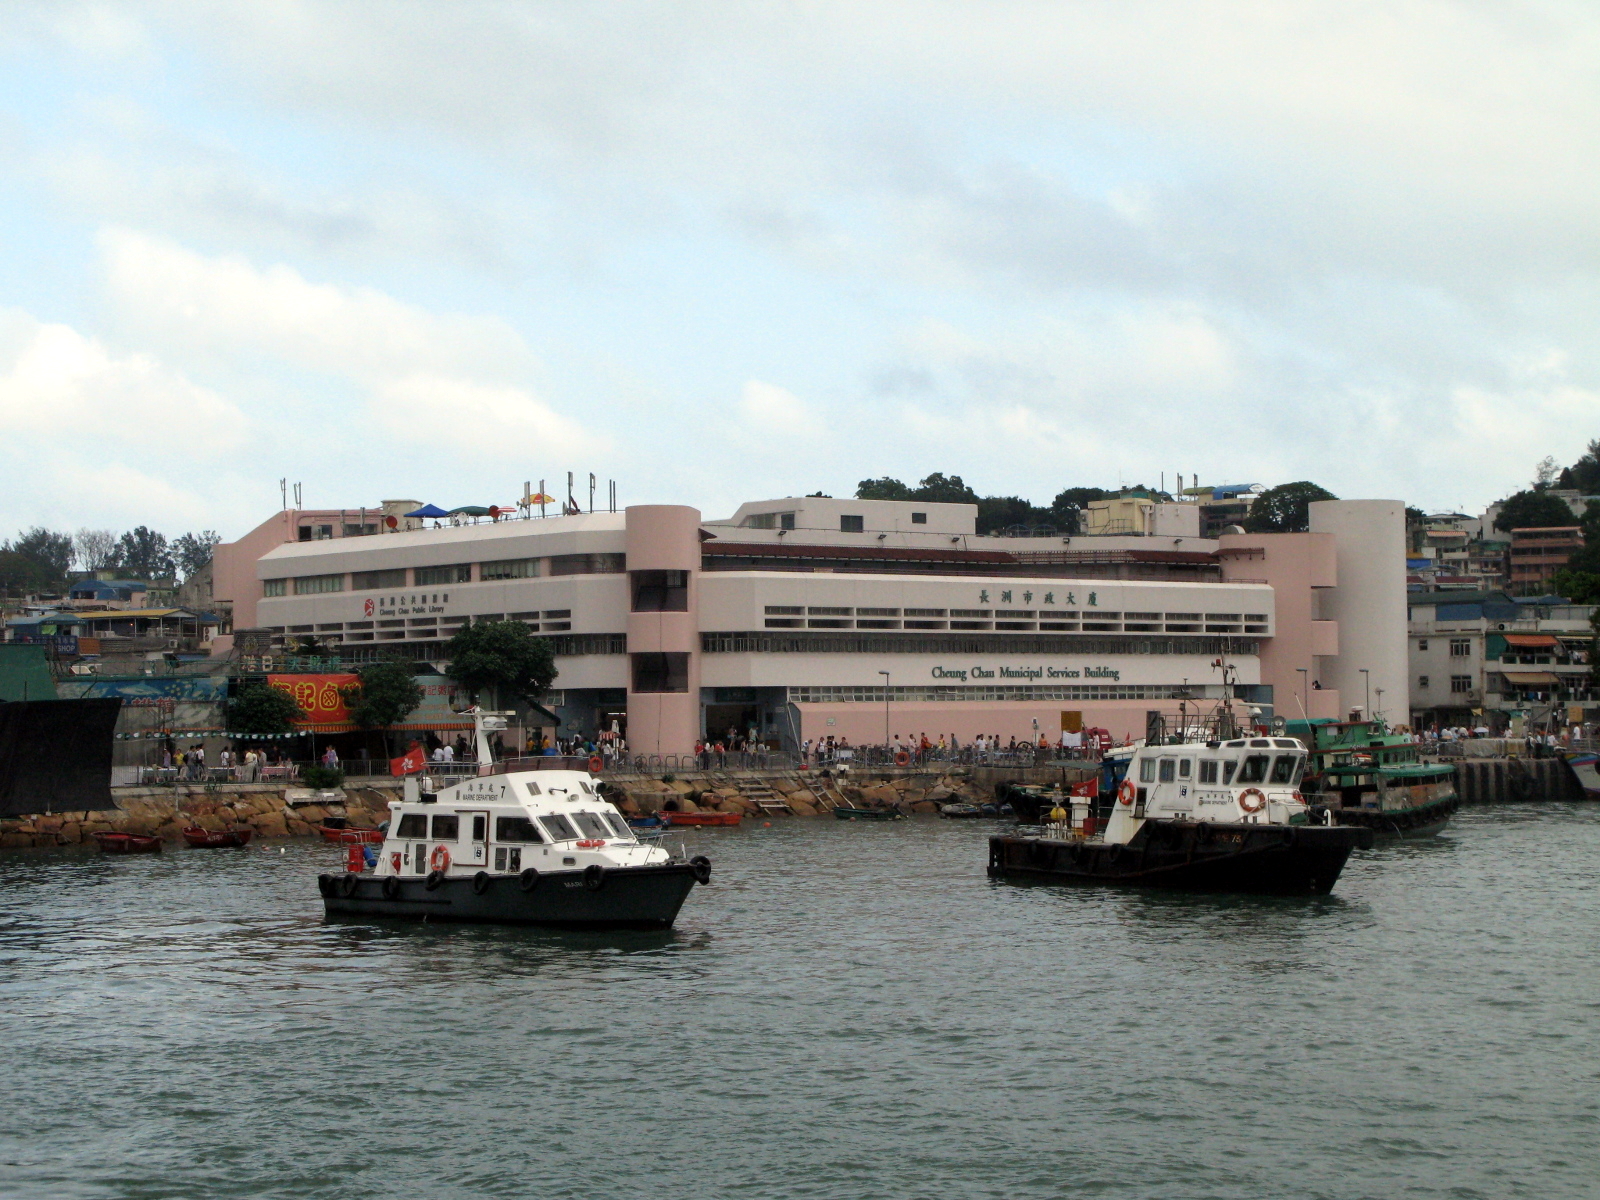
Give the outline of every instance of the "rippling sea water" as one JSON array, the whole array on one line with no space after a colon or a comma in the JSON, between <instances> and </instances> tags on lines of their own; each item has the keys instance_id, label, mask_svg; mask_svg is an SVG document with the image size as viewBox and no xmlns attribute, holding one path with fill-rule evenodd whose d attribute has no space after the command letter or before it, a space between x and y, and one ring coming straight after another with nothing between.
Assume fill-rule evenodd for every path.
<instances>
[{"instance_id":1,"label":"rippling sea water","mask_svg":"<svg viewBox=\"0 0 1600 1200\"><path fill-rule=\"evenodd\" d=\"M1205 897L990 883L983 875L991 823L920 820L884 826L805 820L690 833L682 840L715 858L715 882L693 893L673 933L585 935L508 929L323 923L313 876L340 863L339 849L302 844L136 858L21 851L0 854L0 1035L10 1076L0 1117L0 1195L22 1197L930 1197L1594 1197L1600 1194L1600 805L1466 810L1444 836L1357 855L1331 898Z\"/></svg>"}]
</instances>

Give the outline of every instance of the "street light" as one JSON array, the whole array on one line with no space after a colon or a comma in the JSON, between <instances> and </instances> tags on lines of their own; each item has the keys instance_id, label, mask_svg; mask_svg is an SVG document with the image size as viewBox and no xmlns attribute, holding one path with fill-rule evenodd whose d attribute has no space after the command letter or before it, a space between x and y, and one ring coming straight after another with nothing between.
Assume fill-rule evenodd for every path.
<instances>
[{"instance_id":1,"label":"street light","mask_svg":"<svg viewBox=\"0 0 1600 1200\"><path fill-rule=\"evenodd\" d=\"M884 677L885 681L885 748L887 753L890 742L890 672L881 669L878 673Z\"/></svg>"},{"instance_id":2,"label":"street light","mask_svg":"<svg viewBox=\"0 0 1600 1200\"><path fill-rule=\"evenodd\" d=\"M1308 706L1309 701L1308 692L1308 680L1309 672L1307 668L1296 668L1297 672L1303 676L1302 683L1302 714L1305 719L1309 721Z\"/></svg>"},{"instance_id":3,"label":"street light","mask_svg":"<svg viewBox=\"0 0 1600 1200\"><path fill-rule=\"evenodd\" d=\"M1371 718L1371 707L1370 674L1369 669L1362 668L1358 670L1364 677L1366 706L1364 710L1364 716L1369 719Z\"/></svg>"}]
</instances>

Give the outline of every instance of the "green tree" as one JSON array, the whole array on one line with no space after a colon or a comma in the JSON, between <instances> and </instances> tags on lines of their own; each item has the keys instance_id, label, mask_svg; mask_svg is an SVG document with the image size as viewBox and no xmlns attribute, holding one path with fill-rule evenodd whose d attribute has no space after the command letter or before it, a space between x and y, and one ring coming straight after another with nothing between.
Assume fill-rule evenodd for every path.
<instances>
[{"instance_id":1,"label":"green tree","mask_svg":"<svg viewBox=\"0 0 1600 1200\"><path fill-rule=\"evenodd\" d=\"M498 698L523 698L534 700L549 688L557 676L549 641L534 636L520 621L497 621L464 626L454 634L446 646L447 674L475 697L486 690Z\"/></svg>"},{"instance_id":2,"label":"green tree","mask_svg":"<svg viewBox=\"0 0 1600 1200\"><path fill-rule=\"evenodd\" d=\"M1575 604L1600 604L1600 574L1590 570L1576 569L1570 566L1555 573L1550 581L1549 590Z\"/></svg>"},{"instance_id":3,"label":"green tree","mask_svg":"<svg viewBox=\"0 0 1600 1200\"><path fill-rule=\"evenodd\" d=\"M51 582L46 569L33 559L9 549L0 549L0 592L13 595L25 595L47 589Z\"/></svg>"},{"instance_id":4,"label":"green tree","mask_svg":"<svg viewBox=\"0 0 1600 1200\"><path fill-rule=\"evenodd\" d=\"M1245 529L1250 532L1303 532L1309 528L1309 503L1337 499L1334 494L1310 481L1298 481L1279 485L1260 494L1252 505L1245 521Z\"/></svg>"},{"instance_id":5,"label":"green tree","mask_svg":"<svg viewBox=\"0 0 1600 1200\"><path fill-rule=\"evenodd\" d=\"M73 543L70 535L57 533L41 527L33 527L10 542L0 545L0 549L9 550L35 563L41 569L48 584L64 580L73 560Z\"/></svg>"},{"instance_id":6,"label":"green tree","mask_svg":"<svg viewBox=\"0 0 1600 1200\"><path fill-rule=\"evenodd\" d=\"M880 478L860 481L857 486L856 498L874 500L905 500L911 498L911 489L899 480L886 476Z\"/></svg>"},{"instance_id":7,"label":"green tree","mask_svg":"<svg viewBox=\"0 0 1600 1200\"><path fill-rule=\"evenodd\" d=\"M73 538L75 560L80 569L92 572L109 567L116 559L117 536L112 530L80 528Z\"/></svg>"},{"instance_id":8,"label":"green tree","mask_svg":"<svg viewBox=\"0 0 1600 1200\"><path fill-rule=\"evenodd\" d=\"M213 548L222 540L215 531L205 530L198 533L185 533L171 543L171 554L182 579L188 579L212 560Z\"/></svg>"},{"instance_id":9,"label":"green tree","mask_svg":"<svg viewBox=\"0 0 1600 1200\"><path fill-rule=\"evenodd\" d=\"M1067 488L1055 496L1050 508L1053 524L1065 534L1076 535L1082 530L1082 513L1091 502L1107 498L1112 494L1104 489L1092 487Z\"/></svg>"},{"instance_id":10,"label":"green tree","mask_svg":"<svg viewBox=\"0 0 1600 1200\"><path fill-rule=\"evenodd\" d=\"M384 660L367 666L360 671L358 684L343 691L344 697L354 723L366 730L383 729L403 722L422 702L423 690L414 680L412 664L399 660Z\"/></svg>"},{"instance_id":11,"label":"green tree","mask_svg":"<svg viewBox=\"0 0 1600 1200\"><path fill-rule=\"evenodd\" d=\"M1573 465L1562 472L1559 483L1559 487L1576 489L1583 495L1600 494L1600 439L1589 441L1586 453L1577 460Z\"/></svg>"},{"instance_id":12,"label":"green tree","mask_svg":"<svg viewBox=\"0 0 1600 1200\"><path fill-rule=\"evenodd\" d=\"M1494 523L1495 528L1507 532L1519 528L1538 528L1573 525L1577 522L1567 504L1559 498L1537 490L1526 490L1513 495L1503 502L1501 510Z\"/></svg>"},{"instance_id":13,"label":"green tree","mask_svg":"<svg viewBox=\"0 0 1600 1200\"><path fill-rule=\"evenodd\" d=\"M979 498L973 490L965 484L960 476L946 476L942 473L936 472L922 479L917 488L912 491L910 499L935 503L977 503Z\"/></svg>"},{"instance_id":14,"label":"green tree","mask_svg":"<svg viewBox=\"0 0 1600 1200\"><path fill-rule=\"evenodd\" d=\"M116 567L120 572L134 579L152 581L171 578L175 572L175 566L166 536L141 525L122 535L118 542Z\"/></svg>"},{"instance_id":15,"label":"green tree","mask_svg":"<svg viewBox=\"0 0 1600 1200\"><path fill-rule=\"evenodd\" d=\"M1030 528L1041 526L1055 526L1051 510L1035 507L1027 500L1020 497L984 497L978 501L977 532L981 535L999 533L1016 526Z\"/></svg>"},{"instance_id":16,"label":"green tree","mask_svg":"<svg viewBox=\"0 0 1600 1200\"><path fill-rule=\"evenodd\" d=\"M229 733L253 735L284 734L294 732L294 722L304 719L305 712L289 693L258 681L243 684L235 697L225 707L225 722Z\"/></svg>"}]
</instances>

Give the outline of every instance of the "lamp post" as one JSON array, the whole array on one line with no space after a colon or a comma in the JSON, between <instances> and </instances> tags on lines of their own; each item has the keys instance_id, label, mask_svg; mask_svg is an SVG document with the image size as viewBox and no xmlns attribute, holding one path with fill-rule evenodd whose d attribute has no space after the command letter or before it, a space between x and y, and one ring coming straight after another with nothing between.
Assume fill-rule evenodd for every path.
<instances>
[{"instance_id":1,"label":"lamp post","mask_svg":"<svg viewBox=\"0 0 1600 1200\"><path fill-rule=\"evenodd\" d=\"M890 740L890 672L881 669L878 673L884 677L885 681L885 748L887 753L889 748Z\"/></svg>"},{"instance_id":2,"label":"lamp post","mask_svg":"<svg viewBox=\"0 0 1600 1200\"><path fill-rule=\"evenodd\" d=\"M1377 695L1379 710L1381 714L1382 698L1384 689L1380 686L1377 690ZM1380 714L1376 713L1372 715L1375 717Z\"/></svg>"},{"instance_id":3,"label":"lamp post","mask_svg":"<svg viewBox=\"0 0 1600 1200\"><path fill-rule=\"evenodd\" d=\"M1362 668L1358 671L1364 676L1366 706L1364 710L1364 717L1370 719L1372 715L1370 705L1371 701L1370 680L1370 674L1369 669Z\"/></svg>"},{"instance_id":4,"label":"lamp post","mask_svg":"<svg viewBox=\"0 0 1600 1200\"><path fill-rule=\"evenodd\" d=\"M1308 668L1296 668L1297 672L1303 676L1302 681L1302 714L1305 719L1309 721L1308 705L1309 701L1308 692L1308 680L1309 672Z\"/></svg>"}]
</instances>

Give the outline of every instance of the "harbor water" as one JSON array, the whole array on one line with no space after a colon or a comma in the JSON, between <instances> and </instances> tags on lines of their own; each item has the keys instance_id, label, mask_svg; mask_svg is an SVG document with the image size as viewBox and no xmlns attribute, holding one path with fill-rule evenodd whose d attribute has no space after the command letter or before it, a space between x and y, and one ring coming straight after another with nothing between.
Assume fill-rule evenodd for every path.
<instances>
[{"instance_id":1,"label":"harbor water","mask_svg":"<svg viewBox=\"0 0 1600 1200\"><path fill-rule=\"evenodd\" d=\"M715 859L714 882L692 894L675 932L602 934L323 922L314 875L339 868L340 848L302 843L116 859L75 851L0 854L0 1026L10 1077L0 1121L0 1195L8 1197L763 1197L1442 1198L1595 1197L1600 1190L1600 805L1550 804L1463 810L1444 836L1357 853L1332 896L1300 899L1201 896L995 883L984 876L990 822L792 820L686 833L682 841Z\"/></svg>"}]
</instances>

